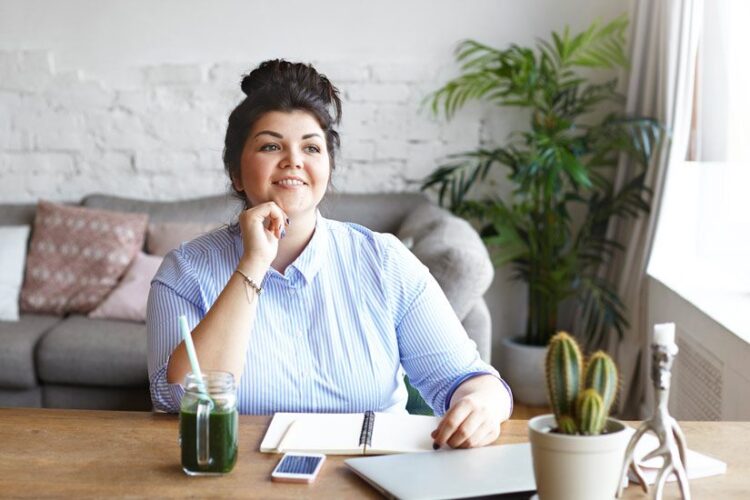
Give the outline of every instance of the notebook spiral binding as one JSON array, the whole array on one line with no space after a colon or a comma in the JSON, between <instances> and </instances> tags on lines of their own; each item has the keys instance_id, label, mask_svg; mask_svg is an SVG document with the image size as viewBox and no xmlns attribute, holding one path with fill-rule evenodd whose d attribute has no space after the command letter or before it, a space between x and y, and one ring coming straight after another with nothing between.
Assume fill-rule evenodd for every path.
<instances>
[{"instance_id":1,"label":"notebook spiral binding","mask_svg":"<svg viewBox=\"0 0 750 500\"><path fill-rule=\"evenodd\" d=\"M375 414L373 411L365 411L364 418L361 430L360 438L359 443L360 446L364 445L364 451L366 452L367 447L371 446L372 434L374 426Z\"/></svg>"}]
</instances>

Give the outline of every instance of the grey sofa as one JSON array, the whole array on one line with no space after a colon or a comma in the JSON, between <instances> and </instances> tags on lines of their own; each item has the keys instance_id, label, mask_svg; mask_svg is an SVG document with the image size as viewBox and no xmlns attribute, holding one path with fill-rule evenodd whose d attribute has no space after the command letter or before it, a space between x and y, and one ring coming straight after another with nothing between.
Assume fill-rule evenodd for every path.
<instances>
[{"instance_id":1,"label":"grey sofa","mask_svg":"<svg viewBox=\"0 0 750 500\"><path fill-rule=\"evenodd\" d=\"M98 409L151 410L146 363L146 331L143 323L93 319L80 315L62 317L22 313L19 322L0 322L0 407L11 406ZM465 222L436 207L418 194L377 194L355 195L332 194L327 196L321 208L323 215L333 219L356 222L377 231L395 233L426 264L441 285L472 339L476 342L482 358L489 361L491 335L489 312L482 296L492 281L493 269L485 248L476 232ZM173 202L154 202L92 194L81 201L82 206L120 211L149 213L151 222L173 222L228 223L239 213L239 204L228 195ZM0 204L0 225L33 224L35 204L18 205Z\"/></svg>"}]
</instances>

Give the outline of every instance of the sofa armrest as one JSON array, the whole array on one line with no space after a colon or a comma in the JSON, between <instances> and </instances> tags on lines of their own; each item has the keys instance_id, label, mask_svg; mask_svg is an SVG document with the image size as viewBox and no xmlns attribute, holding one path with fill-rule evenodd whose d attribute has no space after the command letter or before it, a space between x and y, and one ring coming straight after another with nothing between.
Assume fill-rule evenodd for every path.
<instances>
[{"instance_id":1,"label":"sofa armrest","mask_svg":"<svg viewBox=\"0 0 750 500\"><path fill-rule=\"evenodd\" d=\"M405 218L397 235L428 268L446 295L459 319L463 320L490 286L494 275L494 268L486 248L479 235L469 223L432 204L426 203L421 205Z\"/></svg>"},{"instance_id":2,"label":"sofa armrest","mask_svg":"<svg viewBox=\"0 0 750 500\"><path fill-rule=\"evenodd\" d=\"M492 339L491 324L491 317L488 308L484 299L479 299L473 306L467 315L462 321L462 323L470 338L476 343L478 352L482 360L491 364Z\"/></svg>"}]
</instances>

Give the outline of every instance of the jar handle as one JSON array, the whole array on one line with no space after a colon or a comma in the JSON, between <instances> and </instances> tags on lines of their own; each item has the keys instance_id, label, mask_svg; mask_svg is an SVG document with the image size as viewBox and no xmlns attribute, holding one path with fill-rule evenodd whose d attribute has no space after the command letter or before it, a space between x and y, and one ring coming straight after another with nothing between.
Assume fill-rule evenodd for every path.
<instances>
[{"instance_id":1,"label":"jar handle","mask_svg":"<svg viewBox=\"0 0 750 500\"><path fill-rule=\"evenodd\" d=\"M210 431L209 420L211 409L214 403L209 399L208 401L202 400L198 402L196 424L196 444L197 462L199 466L209 466L211 461L210 456L210 450L209 443Z\"/></svg>"}]
</instances>

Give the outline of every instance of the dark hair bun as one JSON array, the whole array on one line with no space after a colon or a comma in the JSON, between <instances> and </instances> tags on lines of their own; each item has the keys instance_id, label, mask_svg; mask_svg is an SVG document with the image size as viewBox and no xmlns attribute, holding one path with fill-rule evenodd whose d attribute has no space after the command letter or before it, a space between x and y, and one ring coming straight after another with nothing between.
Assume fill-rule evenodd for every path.
<instances>
[{"instance_id":1,"label":"dark hair bun","mask_svg":"<svg viewBox=\"0 0 750 500\"><path fill-rule=\"evenodd\" d=\"M241 84L242 91L249 99L261 98L270 91L277 91L281 88L286 88L295 93L299 92L312 93L310 97L318 99L327 106L333 106L334 110L332 120L335 124L341 121L341 103L338 90L331 83L326 76L318 73L312 65L300 63L293 63L280 59L263 61L258 67L243 77Z\"/></svg>"}]
</instances>

